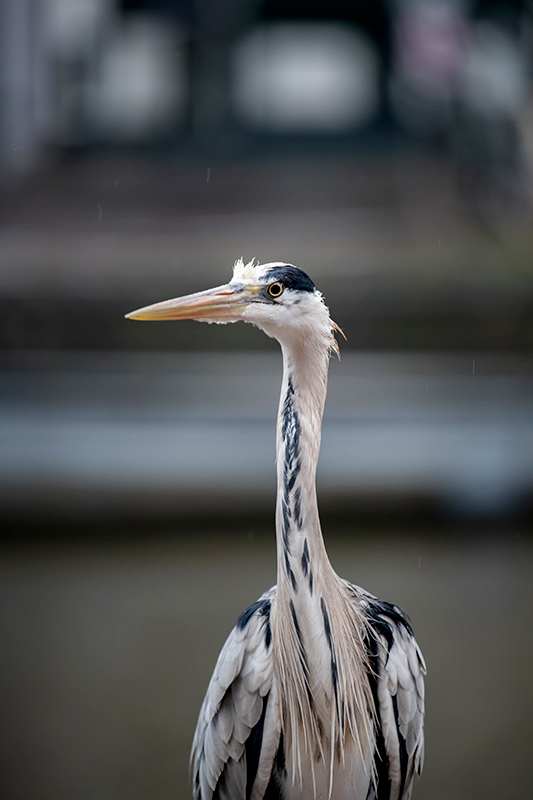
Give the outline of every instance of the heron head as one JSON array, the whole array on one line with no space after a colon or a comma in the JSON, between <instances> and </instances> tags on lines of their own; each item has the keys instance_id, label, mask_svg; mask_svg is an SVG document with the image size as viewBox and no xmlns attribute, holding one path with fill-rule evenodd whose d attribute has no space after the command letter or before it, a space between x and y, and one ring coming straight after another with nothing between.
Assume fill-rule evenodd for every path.
<instances>
[{"instance_id":1,"label":"heron head","mask_svg":"<svg viewBox=\"0 0 533 800\"><path fill-rule=\"evenodd\" d=\"M260 265L253 262L246 264L242 260L236 261L232 280L227 284L200 292L157 303L126 314L127 318L138 320L177 320L188 319L223 324L241 320L255 324L269 335L282 341L288 335L292 337L297 332L304 335L307 328L325 326L330 332L333 325L321 296L308 274L293 265L277 262Z\"/></svg>"}]
</instances>

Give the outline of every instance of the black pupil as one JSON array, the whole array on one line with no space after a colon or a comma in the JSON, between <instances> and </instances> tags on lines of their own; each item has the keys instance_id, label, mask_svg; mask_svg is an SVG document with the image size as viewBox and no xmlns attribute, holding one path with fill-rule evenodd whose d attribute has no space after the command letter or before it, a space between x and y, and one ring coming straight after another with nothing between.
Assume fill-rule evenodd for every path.
<instances>
[{"instance_id":1,"label":"black pupil","mask_svg":"<svg viewBox=\"0 0 533 800\"><path fill-rule=\"evenodd\" d=\"M276 283L271 285L269 292L272 296L276 297L281 295L283 288L280 283Z\"/></svg>"}]
</instances>

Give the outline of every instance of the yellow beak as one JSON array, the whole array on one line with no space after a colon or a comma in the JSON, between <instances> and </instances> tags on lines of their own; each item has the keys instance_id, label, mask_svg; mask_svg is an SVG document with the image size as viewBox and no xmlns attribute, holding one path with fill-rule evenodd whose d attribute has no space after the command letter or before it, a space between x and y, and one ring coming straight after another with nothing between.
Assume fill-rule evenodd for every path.
<instances>
[{"instance_id":1,"label":"yellow beak","mask_svg":"<svg viewBox=\"0 0 533 800\"><path fill-rule=\"evenodd\" d=\"M154 321L191 319L218 322L228 322L240 320L243 311L258 293L261 287L254 288L237 283L233 284L229 283L212 289L157 303L126 314L126 318L138 320L150 320Z\"/></svg>"}]
</instances>

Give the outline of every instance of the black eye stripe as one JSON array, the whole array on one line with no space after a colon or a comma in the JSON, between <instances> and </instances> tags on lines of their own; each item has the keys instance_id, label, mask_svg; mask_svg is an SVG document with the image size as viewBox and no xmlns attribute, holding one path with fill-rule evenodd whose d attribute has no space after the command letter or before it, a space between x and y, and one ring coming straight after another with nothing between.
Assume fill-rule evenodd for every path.
<instances>
[{"instance_id":1,"label":"black eye stripe","mask_svg":"<svg viewBox=\"0 0 533 800\"><path fill-rule=\"evenodd\" d=\"M271 268L264 277L269 283L274 282L280 282L285 289L306 292L314 292L316 287L310 277L303 271L291 265L284 265Z\"/></svg>"}]
</instances>

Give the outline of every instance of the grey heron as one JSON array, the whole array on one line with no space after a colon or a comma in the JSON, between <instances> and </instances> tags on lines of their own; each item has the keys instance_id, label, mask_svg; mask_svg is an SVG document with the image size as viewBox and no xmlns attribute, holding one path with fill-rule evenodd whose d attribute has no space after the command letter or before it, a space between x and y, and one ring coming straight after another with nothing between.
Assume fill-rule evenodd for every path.
<instances>
[{"instance_id":1,"label":"grey heron","mask_svg":"<svg viewBox=\"0 0 533 800\"><path fill-rule=\"evenodd\" d=\"M279 262L259 265L237 261L229 284L149 306L126 315L137 320L191 319L217 323L248 321L279 341L283 356L283 375L277 426L277 502L276 507L277 585L266 592L241 615L221 651L200 712L191 755L194 800L405 800L411 796L414 774L422 772L425 663L405 613L397 607L338 577L329 560L321 533L315 481L330 354L339 351L334 334L338 330L310 276L294 266Z\"/></svg>"}]
</instances>

